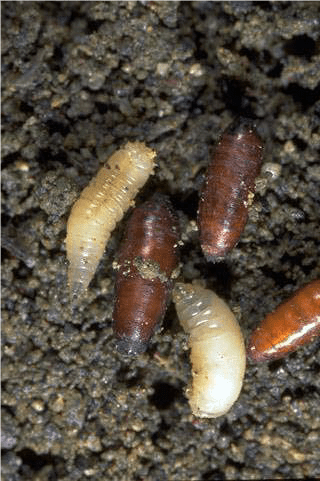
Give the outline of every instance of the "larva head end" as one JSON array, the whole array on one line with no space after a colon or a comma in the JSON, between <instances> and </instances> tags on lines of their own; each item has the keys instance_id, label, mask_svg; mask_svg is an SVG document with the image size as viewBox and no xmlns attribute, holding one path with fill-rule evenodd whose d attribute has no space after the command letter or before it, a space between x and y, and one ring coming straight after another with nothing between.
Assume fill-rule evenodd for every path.
<instances>
[{"instance_id":1,"label":"larva head end","mask_svg":"<svg viewBox=\"0 0 320 481\"><path fill-rule=\"evenodd\" d=\"M193 286L178 282L177 282L174 287L172 295L173 300L175 303L179 302L187 295L187 291L193 288L191 287Z\"/></svg>"},{"instance_id":2,"label":"larva head end","mask_svg":"<svg viewBox=\"0 0 320 481\"><path fill-rule=\"evenodd\" d=\"M75 282L77 283L73 283L71 287L70 285L70 294L71 304L73 305L77 305L81 300L86 290L84 287L82 282Z\"/></svg>"}]
</instances>

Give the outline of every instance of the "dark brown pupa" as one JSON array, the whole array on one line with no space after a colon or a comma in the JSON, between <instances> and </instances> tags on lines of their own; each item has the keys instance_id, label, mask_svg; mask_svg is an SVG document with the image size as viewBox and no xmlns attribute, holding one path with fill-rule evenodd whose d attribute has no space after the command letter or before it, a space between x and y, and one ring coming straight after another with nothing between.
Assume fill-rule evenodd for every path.
<instances>
[{"instance_id":1,"label":"dark brown pupa","mask_svg":"<svg viewBox=\"0 0 320 481\"><path fill-rule=\"evenodd\" d=\"M278 359L295 350L300 346L305 344L320 334L320 280L315 280L296 291L292 296L277 307L274 312L268 314L257 328L255 329L250 338L247 350L247 356L257 362Z\"/></svg>"},{"instance_id":2,"label":"dark brown pupa","mask_svg":"<svg viewBox=\"0 0 320 481\"><path fill-rule=\"evenodd\" d=\"M170 203L167 198L159 194L155 194L150 200L134 210L128 222L124 240L119 252L116 266L118 270L116 280L116 297L113 315L113 329L117 339L117 348L120 352L131 355L143 352L156 327L163 319L172 287L174 271L178 268L179 260L178 248L179 238L179 231L178 224Z\"/></svg>"},{"instance_id":3,"label":"dark brown pupa","mask_svg":"<svg viewBox=\"0 0 320 481\"><path fill-rule=\"evenodd\" d=\"M248 216L248 209L252 202L255 188L255 179L260 171L262 160L262 144L253 127L252 122L246 119L241 119L240 121L232 123L224 133L215 150L213 159L208 169L204 186L200 198L198 216L198 225L200 233L200 239L202 250L208 260L214 262L220 260L236 245L245 226Z\"/></svg>"}]
</instances>

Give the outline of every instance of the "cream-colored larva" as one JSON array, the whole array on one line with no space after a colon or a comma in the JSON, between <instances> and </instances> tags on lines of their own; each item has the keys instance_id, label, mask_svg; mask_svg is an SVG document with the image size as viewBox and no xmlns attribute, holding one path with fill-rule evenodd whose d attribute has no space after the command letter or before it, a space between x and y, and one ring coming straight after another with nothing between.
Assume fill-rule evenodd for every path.
<instances>
[{"instance_id":1,"label":"cream-colored larva","mask_svg":"<svg viewBox=\"0 0 320 481\"><path fill-rule=\"evenodd\" d=\"M187 389L187 394L193 414L198 417L216 418L227 413L239 396L241 389L245 372L246 358L244 340L238 322L227 304L212 291L195 285L178 283L175 287L173 296L179 320L186 332L190 334L189 341L191 352L191 358L193 379L191 388Z\"/></svg>"},{"instance_id":2,"label":"cream-colored larva","mask_svg":"<svg viewBox=\"0 0 320 481\"><path fill-rule=\"evenodd\" d=\"M86 290L95 272L104 251L107 242L116 224L132 204L136 195L153 172L156 152L140 142L128 142L124 147L114 153L82 192L72 209L68 220L66 241L67 257L69 261L68 278L69 289L74 299Z\"/></svg>"}]
</instances>

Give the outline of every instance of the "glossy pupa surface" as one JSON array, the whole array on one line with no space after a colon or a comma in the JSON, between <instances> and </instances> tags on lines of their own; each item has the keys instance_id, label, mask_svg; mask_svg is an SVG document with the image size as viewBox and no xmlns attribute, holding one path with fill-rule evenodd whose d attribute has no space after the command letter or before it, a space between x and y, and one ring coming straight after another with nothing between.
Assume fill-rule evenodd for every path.
<instances>
[{"instance_id":1,"label":"glossy pupa surface","mask_svg":"<svg viewBox=\"0 0 320 481\"><path fill-rule=\"evenodd\" d=\"M124 147L115 152L83 191L71 210L67 225L66 249L69 262L68 275L68 283L71 294L74 299L86 290L96 270L110 236L117 223L132 204L134 198L152 173L154 168L155 152L143 143L139 142L128 142Z\"/></svg>"},{"instance_id":2,"label":"glossy pupa surface","mask_svg":"<svg viewBox=\"0 0 320 481\"><path fill-rule=\"evenodd\" d=\"M247 354L249 358L257 362L279 359L289 353L295 351L298 347L307 343L320 334L320 280L314 280L298 290L288 299L278 306L273 312L268 314L258 327L254 331L250 337L247 350Z\"/></svg>"},{"instance_id":3,"label":"glossy pupa surface","mask_svg":"<svg viewBox=\"0 0 320 481\"><path fill-rule=\"evenodd\" d=\"M255 187L255 180L260 171L262 159L262 143L255 131L252 122L246 119L241 119L240 121L232 123L224 133L215 149L213 159L209 165L204 186L202 190L199 203L198 222L201 246L204 254L208 260L213 262L221 260L238 242L247 221L249 208L253 200Z\"/></svg>"},{"instance_id":4,"label":"glossy pupa surface","mask_svg":"<svg viewBox=\"0 0 320 481\"><path fill-rule=\"evenodd\" d=\"M171 205L167 198L159 194L155 194L151 199L135 209L129 219L116 264L117 272L115 293L116 297L113 315L113 329L117 339L117 349L123 353L133 355L144 351L151 336L164 317L173 282L172 278L179 264L179 226Z\"/></svg>"},{"instance_id":5,"label":"glossy pupa surface","mask_svg":"<svg viewBox=\"0 0 320 481\"><path fill-rule=\"evenodd\" d=\"M244 340L238 322L227 304L212 291L196 285L178 283L174 289L173 298L180 323L189 335L189 345L191 349L192 377L193 375L192 386L187 390L187 394L193 414L198 417L204 417L213 418L221 416L227 413L239 396L242 386L246 363Z\"/></svg>"}]
</instances>

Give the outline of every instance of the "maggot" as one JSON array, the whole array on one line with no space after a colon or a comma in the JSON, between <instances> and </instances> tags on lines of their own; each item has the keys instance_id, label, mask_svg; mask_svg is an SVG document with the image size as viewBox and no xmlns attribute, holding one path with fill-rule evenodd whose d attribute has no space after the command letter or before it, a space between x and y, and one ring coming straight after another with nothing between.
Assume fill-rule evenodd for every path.
<instances>
[{"instance_id":1,"label":"maggot","mask_svg":"<svg viewBox=\"0 0 320 481\"><path fill-rule=\"evenodd\" d=\"M269 313L255 330L250 337L247 350L247 354L249 358L257 362L278 359L291 352L295 351L298 347L307 343L320 334L320 280L314 280L296 291L292 296L277 307L273 312Z\"/></svg>"},{"instance_id":2,"label":"maggot","mask_svg":"<svg viewBox=\"0 0 320 481\"><path fill-rule=\"evenodd\" d=\"M248 209L253 200L255 185L255 179L260 171L262 159L262 143L255 131L251 121L247 119L241 119L232 123L224 133L216 148L212 161L209 165L204 186L199 200L198 223L201 246L204 254L208 260L213 262L221 260L237 243L248 219Z\"/></svg>"},{"instance_id":3,"label":"maggot","mask_svg":"<svg viewBox=\"0 0 320 481\"><path fill-rule=\"evenodd\" d=\"M82 192L72 209L68 220L66 241L67 257L69 261L68 278L69 289L74 299L86 290L95 272L109 238L116 224L132 204L134 198L153 172L156 152L140 142L128 142L124 147L114 153Z\"/></svg>"},{"instance_id":4,"label":"maggot","mask_svg":"<svg viewBox=\"0 0 320 481\"><path fill-rule=\"evenodd\" d=\"M179 261L179 226L170 202L165 196L156 193L151 199L135 209L130 217L115 267L118 269L116 280L116 297L113 315L113 327L117 340L117 349L121 352L127 354L136 354L144 351L151 336L164 317L173 283L172 278L178 267Z\"/></svg>"},{"instance_id":5,"label":"maggot","mask_svg":"<svg viewBox=\"0 0 320 481\"><path fill-rule=\"evenodd\" d=\"M246 363L245 347L242 333L235 317L227 304L212 291L196 285L178 283L174 288L173 297L179 320L185 330L189 335L189 345L191 349L191 358L193 379L191 388L187 389L187 393L192 411L195 416L214 418L226 414L239 396L242 386Z\"/></svg>"}]
</instances>

